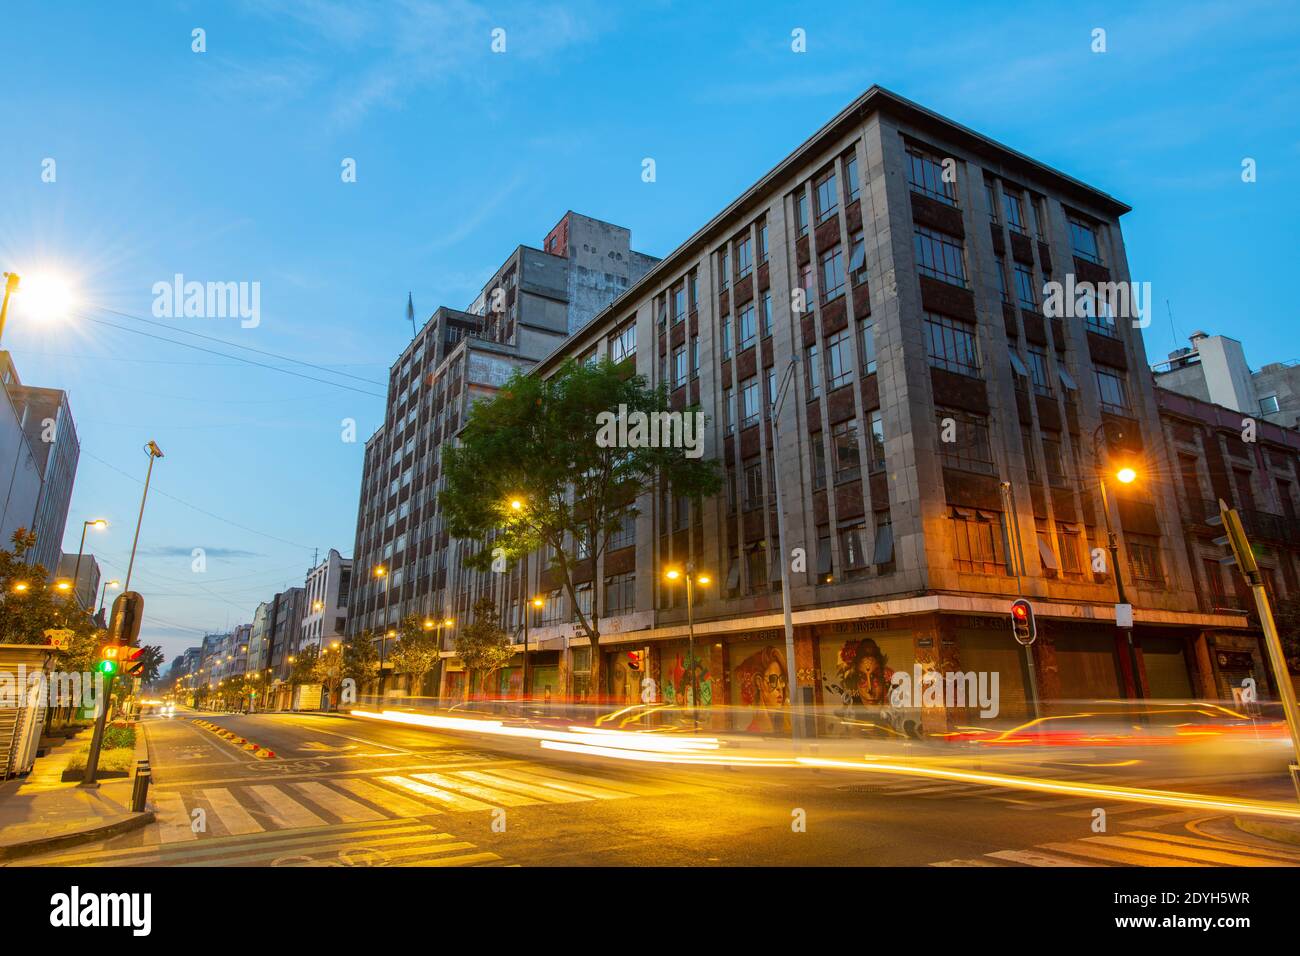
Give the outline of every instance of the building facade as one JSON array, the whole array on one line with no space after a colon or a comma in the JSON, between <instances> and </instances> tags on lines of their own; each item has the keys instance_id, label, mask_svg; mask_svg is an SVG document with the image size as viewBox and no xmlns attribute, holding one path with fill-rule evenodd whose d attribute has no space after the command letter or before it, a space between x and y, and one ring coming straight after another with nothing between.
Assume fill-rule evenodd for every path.
<instances>
[{"instance_id":1,"label":"building facade","mask_svg":"<svg viewBox=\"0 0 1300 956\"><path fill-rule=\"evenodd\" d=\"M331 548L324 561L308 572L305 584L305 611L302 622L302 632L299 646L304 649L310 645L322 650L335 642L342 642L346 637L347 610L352 581L352 560L341 556L337 550Z\"/></svg>"},{"instance_id":2,"label":"building facade","mask_svg":"<svg viewBox=\"0 0 1300 956\"><path fill-rule=\"evenodd\" d=\"M1196 331L1190 337L1190 345L1170 353L1167 361L1153 366L1157 386L1211 404L1218 405L1285 428L1294 428L1300 425L1300 366L1295 362L1273 362L1253 371L1249 366L1241 343L1233 338Z\"/></svg>"},{"instance_id":3,"label":"building facade","mask_svg":"<svg viewBox=\"0 0 1300 956\"><path fill-rule=\"evenodd\" d=\"M90 554L82 554L79 563L77 554L62 554L58 561L54 577L60 580L66 580L73 583L79 605L92 611L96 610L101 578L101 571L97 560ZM77 578L74 582L74 572Z\"/></svg>"},{"instance_id":4,"label":"building facade","mask_svg":"<svg viewBox=\"0 0 1300 956\"><path fill-rule=\"evenodd\" d=\"M10 392L20 408L23 425L42 477L41 491L31 528L37 534L36 546L29 554L29 563L40 564L49 571L55 568L60 555L80 452L79 442L66 391L22 385L11 385Z\"/></svg>"},{"instance_id":5,"label":"building facade","mask_svg":"<svg viewBox=\"0 0 1300 956\"><path fill-rule=\"evenodd\" d=\"M602 686L591 686L591 654L553 572L537 559L528 583L465 570L456 555L482 544L432 538L433 584L419 574L401 602L429 599L461 618L480 593L545 595L532 621L531 692L640 703L650 677L656 701L683 702L697 679L701 704L883 703L883 674L920 668L1000 674L1000 715L1014 719L1032 712L1031 685L1043 701L1190 694L1200 679L1197 641L1243 630L1242 615L1201 605L1193 586L1162 421L1139 329L1094 307L1076 318L1051 312L1046 299L1054 284L1129 282L1120 219L1129 207L1087 185L880 88L872 88L533 366L533 374L552 375L567 358L608 357L669 388L673 408L700 407L708 417L704 451L727 475L723 494L696 507L664 488L646 491L609 553L583 564L577 599L589 608L600 593ZM1139 481L1109 488L1128 598L1134 606L1136 670L1116 624L1116 569L1110 566L1098 482L1120 463L1135 465ZM795 688L786 687L775 482L783 491L795 633ZM688 651L684 594L662 572L690 561L715 582L697 592L694 659ZM1017 595L1034 601L1039 635L1028 657L1012 638L1007 611ZM391 536L369 537L374 518L359 519L357 555L371 554ZM968 716L939 707L920 715L925 727L948 727ZM399 462L388 440L367 459L367 475ZM357 626L374 619L376 584L367 582ZM443 694L463 688L454 659L445 668ZM517 692L517 666L489 693ZM452 439L467 407L461 404L439 436ZM755 675L771 671L774 692L757 696ZM787 371L792 385L778 410L773 404ZM508 627L519 609L503 599Z\"/></svg>"}]
</instances>

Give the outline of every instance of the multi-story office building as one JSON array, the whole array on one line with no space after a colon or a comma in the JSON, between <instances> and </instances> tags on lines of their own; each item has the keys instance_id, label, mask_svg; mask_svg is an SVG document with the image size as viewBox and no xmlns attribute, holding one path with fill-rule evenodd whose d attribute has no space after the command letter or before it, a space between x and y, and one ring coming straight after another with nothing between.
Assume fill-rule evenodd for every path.
<instances>
[{"instance_id":1,"label":"multi-story office building","mask_svg":"<svg viewBox=\"0 0 1300 956\"><path fill-rule=\"evenodd\" d=\"M271 634L273 626L273 618L274 606L272 602L260 602L255 610L250 627L249 640L249 649L247 657L247 673L264 672L270 665Z\"/></svg>"},{"instance_id":2,"label":"multi-story office building","mask_svg":"<svg viewBox=\"0 0 1300 956\"><path fill-rule=\"evenodd\" d=\"M98 562L92 554L82 554L78 563L78 556L74 554L62 554L58 561L54 577L59 580L66 580L73 583L79 605L93 612L97 607L101 574ZM74 573L77 579L73 581Z\"/></svg>"},{"instance_id":3,"label":"multi-story office building","mask_svg":"<svg viewBox=\"0 0 1300 956\"><path fill-rule=\"evenodd\" d=\"M302 635L302 625L306 604L304 587L294 587L276 594L272 602L269 666L272 670L273 679L285 683L289 678L293 662L289 659L296 655Z\"/></svg>"},{"instance_id":4,"label":"multi-story office building","mask_svg":"<svg viewBox=\"0 0 1300 956\"><path fill-rule=\"evenodd\" d=\"M551 574L542 570L524 591L551 596L536 620L536 676L564 690L639 701L641 674L652 676L665 699L683 700L688 671L682 591L662 578L665 567L690 560L714 576L694 612L702 699L754 704L753 669L784 661L774 484L782 482L791 562L798 698L811 702L880 701L887 685L875 673L923 668L1000 673L1002 715L1028 712L1029 664L1011 635L1006 611L1018 594L1034 601L1039 627L1031 658L1038 691L1045 700L1131 696L1141 690L1186 693L1199 679L1192 647L1203 634L1240 630L1241 616L1201 607L1192 586L1167 449L1141 337L1133 323L1094 306L1077 318L1048 313L1046 297L1057 284L1130 280L1119 220L1129 207L1091 187L877 87L837 116L534 368L549 375L569 356L607 355L670 387L675 408L698 403L711 419L704 451L726 469L726 493L696 510L665 491L643 495L621 546L588 571L582 589L601 588L609 613L601 628L605 686L585 687L591 657ZM1116 589L1098 481L1121 463L1135 465L1138 481L1108 484L1128 597L1134 606L1136 655L1129 655L1116 621ZM779 409L781 445L774 445L771 427L778 384L793 363L793 388ZM925 723L951 721L953 714L926 712Z\"/></svg>"},{"instance_id":5,"label":"multi-story office building","mask_svg":"<svg viewBox=\"0 0 1300 956\"><path fill-rule=\"evenodd\" d=\"M324 560L308 572L305 585L305 613L303 618L300 648L310 646L325 649L334 641L342 641L346 636L347 609L352 577L352 560L341 556L337 550L331 548Z\"/></svg>"},{"instance_id":6,"label":"multi-story office building","mask_svg":"<svg viewBox=\"0 0 1300 956\"><path fill-rule=\"evenodd\" d=\"M1201 610L1213 614L1239 612L1250 630L1204 631L1190 648L1198 677L1197 694L1208 697L1230 699L1246 677L1254 680L1257 687L1276 696L1275 682L1263 647L1255 602L1242 574L1234 567L1222 565L1227 549L1212 542L1224 532L1206 522L1219 514L1219 500L1237 509L1263 575L1265 587L1273 601L1300 599L1300 432L1263 421L1244 428L1242 412L1157 387L1165 440L1175 461L1176 487L1187 553Z\"/></svg>"},{"instance_id":7,"label":"multi-story office building","mask_svg":"<svg viewBox=\"0 0 1300 956\"><path fill-rule=\"evenodd\" d=\"M1233 410L1289 429L1300 425L1300 365L1294 362L1277 362L1266 364L1258 370L1251 370L1240 342L1227 336L1211 335L1198 331L1190 336L1191 345L1170 353L1167 361L1155 365L1153 369L1159 387Z\"/></svg>"},{"instance_id":8,"label":"multi-story office building","mask_svg":"<svg viewBox=\"0 0 1300 956\"><path fill-rule=\"evenodd\" d=\"M569 211L547 235L541 249L519 245L485 285L467 312L439 307L392 367L385 421L366 443L354 555L356 578L351 587L347 632L384 634L406 615L455 615L456 599L448 582L458 580L460 550L451 545L436 505L442 444L457 434L472 403L495 393L516 369L526 369L555 349L642 276L655 259L631 249L629 230ZM474 587L479 593L492 586L490 581L474 575Z\"/></svg>"},{"instance_id":9,"label":"multi-story office building","mask_svg":"<svg viewBox=\"0 0 1300 956\"><path fill-rule=\"evenodd\" d=\"M7 490L2 522L6 542L15 528L24 527L36 533L36 546L25 555L28 564L40 564L50 574L54 573L59 559L79 456L79 442L65 391L22 384L8 352L0 354L0 374L10 407L0 419L0 453L11 473L6 479Z\"/></svg>"}]
</instances>

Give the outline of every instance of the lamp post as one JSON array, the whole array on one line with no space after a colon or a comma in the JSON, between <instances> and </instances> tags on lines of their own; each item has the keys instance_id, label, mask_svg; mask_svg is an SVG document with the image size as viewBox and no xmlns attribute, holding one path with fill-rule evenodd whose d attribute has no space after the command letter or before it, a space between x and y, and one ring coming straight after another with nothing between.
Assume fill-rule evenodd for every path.
<instances>
[{"instance_id":1,"label":"lamp post","mask_svg":"<svg viewBox=\"0 0 1300 956\"><path fill-rule=\"evenodd\" d=\"M694 589L696 585L708 585L711 580L707 574L697 574L693 562L688 561L683 569L672 568L665 572L666 579L673 582L684 578L686 589L688 636L688 663L690 668L692 688L692 713L694 729L698 732L698 708L699 694L698 671L694 648L693 613Z\"/></svg>"},{"instance_id":2,"label":"lamp post","mask_svg":"<svg viewBox=\"0 0 1300 956\"><path fill-rule=\"evenodd\" d=\"M385 652L389 631L390 583L391 578L385 565L379 565L374 568L373 573L376 578L383 578L385 586L385 600L384 605L385 609L383 633L380 640L379 669L380 695L382 699L382 688L384 677L383 669L385 660Z\"/></svg>"},{"instance_id":3,"label":"lamp post","mask_svg":"<svg viewBox=\"0 0 1300 956\"><path fill-rule=\"evenodd\" d=\"M96 617L102 615L105 603L106 591L110 587L116 590L120 588L120 581L113 579L106 582L101 589L101 597Z\"/></svg>"},{"instance_id":4,"label":"lamp post","mask_svg":"<svg viewBox=\"0 0 1300 956\"><path fill-rule=\"evenodd\" d=\"M87 530L92 526L98 529L106 528L109 524L105 519L100 518L84 521L76 560L74 564L74 573L72 577L74 590L74 595L78 596L78 605L82 607L79 597L79 569L84 550L85 539ZM93 602L93 591L91 596Z\"/></svg>"},{"instance_id":5,"label":"lamp post","mask_svg":"<svg viewBox=\"0 0 1300 956\"><path fill-rule=\"evenodd\" d=\"M1123 631L1127 645L1133 689L1134 699L1139 701L1143 698L1137 653L1133 640L1131 624L1118 625L1118 605L1128 605L1118 553L1118 537L1113 528L1110 515L1110 501L1104 470L1101 466L1100 448L1102 439L1106 440L1108 462L1110 437L1106 433L1107 423L1103 422L1094 433L1093 440L1094 460L1097 464L1097 471L1101 497L1101 506L1104 518L1108 547L1115 580L1117 596L1117 625ZM1131 467L1125 466L1116 470L1115 479L1124 484L1131 484L1136 478L1138 473Z\"/></svg>"},{"instance_id":6,"label":"lamp post","mask_svg":"<svg viewBox=\"0 0 1300 956\"><path fill-rule=\"evenodd\" d=\"M0 340L2 338L7 318L7 312L11 295L18 290L20 283L20 276L16 273L9 272L4 274L5 282L3 298L0 302Z\"/></svg>"},{"instance_id":7,"label":"lamp post","mask_svg":"<svg viewBox=\"0 0 1300 956\"><path fill-rule=\"evenodd\" d=\"M155 441L150 440L144 448L149 456L149 464L140 507L124 588L125 591L129 591L131 578L140 529L151 478L152 468L155 460L165 457Z\"/></svg>"}]
</instances>

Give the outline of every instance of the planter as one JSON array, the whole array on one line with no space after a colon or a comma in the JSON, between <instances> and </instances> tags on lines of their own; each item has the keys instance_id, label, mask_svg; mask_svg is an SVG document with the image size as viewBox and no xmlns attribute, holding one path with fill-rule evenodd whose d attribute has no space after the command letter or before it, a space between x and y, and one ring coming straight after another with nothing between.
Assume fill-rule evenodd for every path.
<instances>
[{"instance_id":1,"label":"planter","mask_svg":"<svg viewBox=\"0 0 1300 956\"><path fill-rule=\"evenodd\" d=\"M97 770L96 779L100 780L118 778L125 778L130 776L130 771L126 771L106 770L101 768ZM82 780L85 775L84 769L66 769L61 776L62 782L73 782Z\"/></svg>"}]
</instances>

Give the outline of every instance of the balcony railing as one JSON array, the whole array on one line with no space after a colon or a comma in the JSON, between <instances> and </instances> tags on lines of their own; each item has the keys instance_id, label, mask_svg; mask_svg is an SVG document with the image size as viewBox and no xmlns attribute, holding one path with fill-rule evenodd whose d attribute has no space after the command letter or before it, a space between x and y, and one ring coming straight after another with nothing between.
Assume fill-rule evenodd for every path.
<instances>
[{"instance_id":1,"label":"balcony railing","mask_svg":"<svg viewBox=\"0 0 1300 956\"><path fill-rule=\"evenodd\" d=\"M1248 537L1256 540L1283 543L1300 540L1300 519L1256 510L1246 510L1239 509L1238 513ZM1196 524L1207 525L1208 519L1219 517L1219 502L1213 499L1198 499L1191 502L1192 510L1191 518Z\"/></svg>"}]
</instances>

